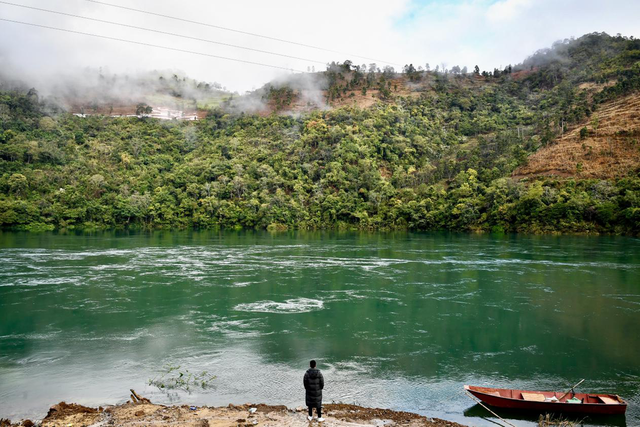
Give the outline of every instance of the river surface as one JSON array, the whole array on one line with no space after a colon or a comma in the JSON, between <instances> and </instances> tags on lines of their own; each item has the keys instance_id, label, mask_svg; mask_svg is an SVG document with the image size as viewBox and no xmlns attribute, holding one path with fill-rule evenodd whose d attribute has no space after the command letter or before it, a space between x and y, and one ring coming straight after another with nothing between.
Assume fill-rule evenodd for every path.
<instances>
[{"instance_id":1,"label":"river surface","mask_svg":"<svg viewBox=\"0 0 640 427\"><path fill-rule=\"evenodd\" d=\"M640 239L619 237L488 236L467 234L200 232L177 232L72 234L0 232L0 418L43 417L49 406L63 400L89 405L110 404L126 401L130 387L155 402L221 405L257 402L303 406L302 376L311 358L317 359L326 381L324 400L412 411L472 425L493 425L491 416L461 393L464 384L530 389L564 389L583 378L587 379L578 390L616 393L626 398L630 405L625 418L586 420L586 424L640 426ZM164 392L146 383L162 374L168 366L217 376L206 390ZM514 424L525 426L534 422L507 414Z\"/></svg>"}]
</instances>

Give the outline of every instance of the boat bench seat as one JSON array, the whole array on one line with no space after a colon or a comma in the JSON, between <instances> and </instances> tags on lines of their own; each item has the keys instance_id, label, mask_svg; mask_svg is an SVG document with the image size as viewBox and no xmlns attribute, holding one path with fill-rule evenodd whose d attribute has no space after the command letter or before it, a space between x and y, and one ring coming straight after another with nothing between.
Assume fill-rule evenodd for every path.
<instances>
[{"instance_id":1,"label":"boat bench seat","mask_svg":"<svg viewBox=\"0 0 640 427\"><path fill-rule=\"evenodd\" d=\"M522 399L528 401L544 402L545 401L545 397L543 394L539 393L529 393L523 392L522 395Z\"/></svg>"},{"instance_id":2,"label":"boat bench seat","mask_svg":"<svg viewBox=\"0 0 640 427\"><path fill-rule=\"evenodd\" d=\"M597 396L603 403L608 404L619 404L619 402L611 398L603 396Z\"/></svg>"}]
</instances>

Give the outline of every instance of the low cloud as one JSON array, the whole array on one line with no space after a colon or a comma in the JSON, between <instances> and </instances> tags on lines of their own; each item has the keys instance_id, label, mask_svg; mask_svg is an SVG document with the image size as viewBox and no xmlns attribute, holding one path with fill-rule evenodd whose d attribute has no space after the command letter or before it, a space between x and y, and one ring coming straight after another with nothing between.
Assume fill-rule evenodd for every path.
<instances>
[{"instance_id":1,"label":"low cloud","mask_svg":"<svg viewBox=\"0 0 640 427\"><path fill-rule=\"evenodd\" d=\"M0 14L3 18L91 33L273 65L289 69L304 70L313 65L318 70L324 69L323 64L350 59L356 64L391 61L397 70L409 62L415 65L457 64L471 68L477 63L483 71L520 62L539 49L550 46L554 41L598 31L633 36L640 36L640 2L633 0L613 0L605 3L592 0L516 0L408 1L353 0L348 2L333 0L312 4L291 0L212 3L193 1L181 6L176 3L148 0L112 1L126 6L219 25L308 45L327 47L329 51L276 41L114 8L82 0L49 1L43 0L15 0L22 4L177 33L311 59L315 63L150 33L0 4ZM135 76L153 70L181 70L187 75L200 81L216 81L239 93L259 88L268 82L291 74L286 71L150 47L141 46L0 21L0 70L10 61L19 76L35 80L43 91L54 80L75 70L109 68L113 74Z\"/></svg>"}]
</instances>

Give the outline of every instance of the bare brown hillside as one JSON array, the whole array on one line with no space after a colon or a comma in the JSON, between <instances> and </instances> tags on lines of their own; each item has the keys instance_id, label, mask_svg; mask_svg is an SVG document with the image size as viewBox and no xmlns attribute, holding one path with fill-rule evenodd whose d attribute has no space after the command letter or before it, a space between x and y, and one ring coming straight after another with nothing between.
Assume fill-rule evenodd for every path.
<instances>
[{"instance_id":1,"label":"bare brown hillside","mask_svg":"<svg viewBox=\"0 0 640 427\"><path fill-rule=\"evenodd\" d=\"M414 83L404 74L397 74L388 78L389 92L386 98L382 95L377 83L363 91L361 87L348 89L347 85L352 79L352 74L347 73L338 85L343 87L339 97L330 98L329 91L325 89L319 90L293 89L289 92L280 90L269 95L264 105L255 113L264 116L274 113L284 114L309 112L319 109L327 109L353 106L360 108L368 108L380 102L393 102L398 97L417 98L427 93L434 93L435 77L429 74ZM496 83L484 77L470 74L465 76L459 75L449 75L448 82L459 88L471 89Z\"/></svg>"},{"instance_id":2,"label":"bare brown hillside","mask_svg":"<svg viewBox=\"0 0 640 427\"><path fill-rule=\"evenodd\" d=\"M582 178L611 178L622 177L640 168L640 93L636 93L605 103L588 119L565 132L564 136L530 156L527 164L515 170L512 176L519 178L538 176L574 176ZM583 128L587 129L586 136L581 137L580 133Z\"/></svg>"},{"instance_id":3,"label":"bare brown hillside","mask_svg":"<svg viewBox=\"0 0 640 427\"><path fill-rule=\"evenodd\" d=\"M339 97L330 100L328 90L293 90L289 92L281 90L269 95L267 101L257 113L264 116L274 113L299 113L313 111L319 109L337 108L347 106L353 106L361 108L369 108L382 100L379 88L374 85L363 92L361 88L355 89L344 88ZM390 79L390 94L392 99L398 96L407 97L418 97L423 93L431 90L430 79L425 79L418 83L411 83L404 75L397 75ZM350 82L352 76L347 73L343 83Z\"/></svg>"}]
</instances>

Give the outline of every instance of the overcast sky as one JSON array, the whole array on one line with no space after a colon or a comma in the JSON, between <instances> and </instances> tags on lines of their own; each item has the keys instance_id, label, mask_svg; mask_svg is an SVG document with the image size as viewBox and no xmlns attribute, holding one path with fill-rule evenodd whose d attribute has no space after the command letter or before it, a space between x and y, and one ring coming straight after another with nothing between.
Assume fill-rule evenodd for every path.
<instances>
[{"instance_id":1,"label":"overcast sky","mask_svg":"<svg viewBox=\"0 0 640 427\"><path fill-rule=\"evenodd\" d=\"M175 33L309 59L299 60L126 28L12 6L0 3L0 18L20 21L84 32L302 70L312 66L321 71L327 61L350 59L357 64L388 61L394 64L463 66L489 69L519 62L538 49L550 46L554 41L596 31L640 37L640 0L462 0L458 1L400 0L326 0L313 2L300 0L171 1L167 0L103 0L111 3L325 48L339 53L280 42L111 7L86 0L9 0L14 3ZM41 84L61 72L102 67L116 73L132 73L149 70L179 70L194 78L220 83L232 90L242 92L256 88L286 71L208 57L33 27L0 21L0 69L10 69L23 76L38 77Z\"/></svg>"}]
</instances>

